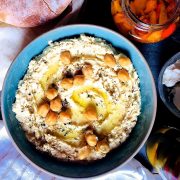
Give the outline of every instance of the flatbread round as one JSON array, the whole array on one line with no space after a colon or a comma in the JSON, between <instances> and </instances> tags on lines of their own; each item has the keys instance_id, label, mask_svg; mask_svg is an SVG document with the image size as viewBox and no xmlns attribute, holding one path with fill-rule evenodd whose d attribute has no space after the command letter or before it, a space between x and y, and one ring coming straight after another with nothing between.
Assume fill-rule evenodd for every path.
<instances>
[{"instance_id":1,"label":"flatbread round","mask_svg":"<svg viewBox=\"0 0 180 180\"><path fill-rule=\"evenodd\" d=\"M63 12L66 8L71 2L73 0L37 0L33 1L29 0L20 0L22 1L16 0L18 1L10 0L0 0L0 21L16 26L21 27L31 27L39 25L44 23L51 19L55 18L56 17Z\"/></svg>"}]
</instances>

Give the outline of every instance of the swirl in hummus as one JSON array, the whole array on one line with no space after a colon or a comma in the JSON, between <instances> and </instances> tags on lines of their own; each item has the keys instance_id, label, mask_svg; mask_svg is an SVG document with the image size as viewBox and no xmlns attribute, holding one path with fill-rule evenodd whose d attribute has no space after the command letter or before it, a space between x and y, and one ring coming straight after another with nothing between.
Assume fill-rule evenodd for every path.
<instances>
[{"instance_id":1,"label":"swirl in hummus","mask_svg":"<svg viewBox=\"0 0 180 180\"><path fill-rule=\"evenodd\" d=\"M42 54L36 57L30 62L27 73L19 83L18 89L16 93L16 100L13 106L13 110L16 114L16 118L20 123L27 136L28 140L34 144L36 148L44 152L47 152L58 159L71 160L75 161L80 160L94 160L103 158L110 151L124 142L137 122L137 118L140 113L140 108L141 102L138 76L129 58L123 54L118 52L110 45L103 40L99 38L90 37L82 34L79 38L67 39L57 42L49 42L49 46L44 50Z\"/></svg>"}]
</instances>

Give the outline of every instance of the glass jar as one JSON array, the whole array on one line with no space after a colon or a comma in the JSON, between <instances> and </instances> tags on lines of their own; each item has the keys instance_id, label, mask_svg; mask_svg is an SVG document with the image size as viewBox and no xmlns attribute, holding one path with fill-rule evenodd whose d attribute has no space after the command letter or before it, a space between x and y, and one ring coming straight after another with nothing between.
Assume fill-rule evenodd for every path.
<instances>
[{"instance_id":1,"label":"glass jar","mask_svg":"<svg viewBox=\"0 0 180 180\"><path fill-rule=\"evenodd\" d=\"M149 161L154 168L155 168L162 178L162 179L171 180L176 180L180 179L180 130L177 129L172 127L166 127L159 130L151 135L147 142L146 149L147 156Z\"/></svg>"},{"instance_id":2,"label":"glass jar","mask_svg":"<svg viewBox=\"0 0 180 180\"><path fill-rule=\"evenodd\" d=\"M140 42L145 43L153 43L158 42L168 37L176 30L180 17L180 0L112 0L111 6L111 10L114 22L121 33L126 36Z\"/></svg>"}]
</instances>

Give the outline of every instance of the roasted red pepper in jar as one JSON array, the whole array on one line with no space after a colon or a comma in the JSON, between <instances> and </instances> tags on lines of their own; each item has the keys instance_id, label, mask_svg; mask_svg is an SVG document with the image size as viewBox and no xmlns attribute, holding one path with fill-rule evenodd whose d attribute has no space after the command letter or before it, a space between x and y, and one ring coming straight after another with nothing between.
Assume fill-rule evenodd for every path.
<instances>
[{"instance_id":1,"label":"roasted red pepper in jar","mask_svg":"<svg viewBox=\"0 0 180 180\"><path fill-rule=\"evenodd\" d=\"M118 28L121 33L143 43L152 43L160 41L170 36L176 29L178 20L179 20L178 13L178 9L179 3L175 0L113 0L111 8L112 14L114 21Z\"/></svg>"}]
</instances>

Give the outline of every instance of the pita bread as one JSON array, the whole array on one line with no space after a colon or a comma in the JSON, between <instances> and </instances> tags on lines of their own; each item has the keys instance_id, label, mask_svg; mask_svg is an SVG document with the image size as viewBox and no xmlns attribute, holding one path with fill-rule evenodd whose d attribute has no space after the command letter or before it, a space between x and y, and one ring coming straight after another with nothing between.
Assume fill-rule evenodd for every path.
<instances>
[{"instance_id":1,"label":"pita bread","mask_svg":"<svg viewBox=\"0 0 180 180\"><path fill-rule=\"evenodd\" d=\"M62 13L71 2L73 0L0 0L0 21L19 27L33 27L44 23L56 17Z\"/></svg>"}]
</instances>

